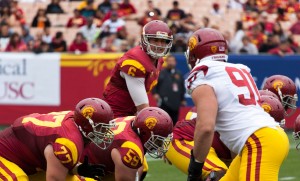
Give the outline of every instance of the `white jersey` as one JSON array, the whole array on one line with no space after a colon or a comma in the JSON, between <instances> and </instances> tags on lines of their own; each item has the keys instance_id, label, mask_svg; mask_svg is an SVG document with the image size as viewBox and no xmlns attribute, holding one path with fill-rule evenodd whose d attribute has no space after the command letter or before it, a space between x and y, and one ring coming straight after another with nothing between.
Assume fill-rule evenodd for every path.
<instances>
[{"instance_id":1,"label":"white jersey","mask_svg":"<svg viewBox=\"0 0 300 181\"><path fill-rule=\"evenodd\" d=\"M263 127L270 127L274 128L279 125L272 117L261 108L258 102L260 98L256 85L250 73L250 69L246 66L241 64L235 64L218 61L213 61L214 56L210 56L203 59L194 67L186 81L187 90L191 94L192 92L197 86L205 84L210 86L213 88L217 98L218 106L218 112L216 122L215 130L220 133L220 138L225 145L234 153L239 154L249 136L257 130Z\"/></svg>"}]
</instances>

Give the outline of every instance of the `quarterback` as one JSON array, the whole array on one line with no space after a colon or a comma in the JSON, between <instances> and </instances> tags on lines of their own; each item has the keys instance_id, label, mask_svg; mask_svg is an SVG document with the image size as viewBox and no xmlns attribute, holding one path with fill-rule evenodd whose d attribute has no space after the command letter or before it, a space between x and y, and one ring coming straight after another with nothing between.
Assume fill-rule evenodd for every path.
<instances>
[{"instance_id":1,"label":"quarterback","mask_svg":"<svg viewBox=\"0 0 300 181\"><path fill-rule=\"evenodd\" d=\"M116 126L113 130L114 134L115 134L114 141L110 147L106 150L99 149L95 144L89 144L85 149L83 155L87 155L91 163L96 164L104 164L106 176L105 175L104 180L109 180L111 179L116 181L125 180L132 181L136 179L136 174L138 170L142 165L144 161L144 155L146 152L151 156L155 158L161 158L167 151L172 138L173 123L169 115L162 109L154 107L143 108L136 116L128 116L114 119Z\"/></svg>"},{"instance_id":2,"label":"quarterback","mask_svg":"<svg viewBox=\"0 0 300 181\"><path fill-rule=\"evenodd\" d=\"M113 118L113 114L109 105L103 100L95 98L87 98L79 102L76 106L75 111L52 112L47 114L41 114L35 113L21 117L15 120L12 125L0 133L0 180L16 180L29 181L28 175L32 175L40 171L46 171L46 181L65 181L68 173L77 174L87 177L98 179L104 175L104 165L91 165L86 158L81 164L77 164L87 143L91 142L100 149L107 148L113 140L113 133L110 128L113 126L109 121Z\"/></svg>"},{"instance_id":3,"label":"quarterback","mask_svg":"<svg viewBox=\"0 0 300 181\"><path fill-rule=\"evenodd\" d=\"M215 130L220 134L220 139L226 146L229 150L237 155L231 163L226 173L220 180L223 181L256 181L260 180L267 181L274 181L278 180L278 173L281 165L288 153L289 149L289 144L287 136L283 130L279 125L260 105L260 96L254 81L247 66L240 64L235 64L227 63L227 43L222 34L217 30L208 28L204 28L194 32L189 39L188 45L188 49L186 54L189 65L192 69L186 81L187 89L192 98L197 110L197 116L194 137L194 147L192 151L188 171L188 181L195 181L200 179L205 160L211 147Z\"/></svg>"},{"instance_id":4,"label":"quarterback","mask_svg":"<svg viewBox=\"0 0 300 181\"><path fill-rule=\"evenodd\" d=\"M163 61L162 57L166 55L171 49L173 37L171 31L165 22L154 20L144 25L140 45L133 48L124 54L118 61L112 72L111 78L103 93L104 99L112 108L115 118L120 117L136 115L137 112L144 108L149 106L148 94L157 83L158 76L162 67Z\"/></svg>"}]
</instances>

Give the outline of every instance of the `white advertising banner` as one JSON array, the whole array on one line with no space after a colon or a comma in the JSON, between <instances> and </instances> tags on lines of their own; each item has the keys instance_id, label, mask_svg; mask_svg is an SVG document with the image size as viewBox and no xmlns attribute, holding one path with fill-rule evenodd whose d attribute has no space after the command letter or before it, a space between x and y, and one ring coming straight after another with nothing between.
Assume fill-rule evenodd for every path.
<instances>
[{"instance_id":1,"label":"white advertising banner","mask_svg":"<svg viewBox=\"0 0 300 181\"><path fill-rule=\"evenodd\" d=\"M35 54L31 53L0 53L0 104L19 105L35 105L56 106L60 105L60 54L54 53Z\"/></svg>"}]
</instances>

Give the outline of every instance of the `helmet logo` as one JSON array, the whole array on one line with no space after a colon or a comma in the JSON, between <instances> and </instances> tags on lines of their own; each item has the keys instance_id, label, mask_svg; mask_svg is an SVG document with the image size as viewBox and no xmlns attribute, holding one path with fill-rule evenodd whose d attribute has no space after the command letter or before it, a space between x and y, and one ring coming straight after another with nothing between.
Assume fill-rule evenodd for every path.
<instances>
[{"instance_id":1,"label":"helmet logo","mask_svg":"<svg viewBox=\"0 0 300 181\"><path fill-rule=\"evenodd\" d=\"M95 109L91 106L85 106L81 111L82 115L86 118L91 118L92 117L94 112L95 112Z\"/></svg>"},{"instance_id":2,"label":"helmet logo","mask_svg":"<svg viewBox=\"0 0 300 181\"><path fill-rule=\"evenodd\" d=\"M155 126L157 123L157 119L154 117L147 117L145 121L145 125L149 128L148 129L152 130Z\"/></svg>"},{"instance_id":3,"label":"helmet logo","mask_svg":"<svg viewBox=\"0 0 300 181\"><path fill-rule=\"evenodd\" d=\"M217 51L217 46L211 46L211 49L212 53L216 53Z\"/></svg>"},{"instance_id":4,"label":"helmet logo","mask_svg":"<svg viewBox=\"0 0 300 181\"><path fill-rule=\"evenodd\" d=\"M272 109L272 107L268 104L264 104L266 103L262 104L261 106L264 110L265 112L269 113Z\"/></svg>"},{"instance_id":5,"label":"helmet logo","mask_svg":"<svg viewBox=\"0 0 300 181\"><path fill-rule=\"evenodd\" d=\"M189 39L188 44L188 46L190 51L194 49L197 43L197 40L195 36L193 36Z\"/></svg>"},{"instance_id":6,"label":"helmet logo","mask_svg":"<svg viewBox=\"0 0 300 181\"><path fill-rule=\"evenodd\" d=\"M283 86L283 82L279 80L275 80L273 83L273 87L276 91L279 87L280 90Z\"/></svg>"}]
</instances>

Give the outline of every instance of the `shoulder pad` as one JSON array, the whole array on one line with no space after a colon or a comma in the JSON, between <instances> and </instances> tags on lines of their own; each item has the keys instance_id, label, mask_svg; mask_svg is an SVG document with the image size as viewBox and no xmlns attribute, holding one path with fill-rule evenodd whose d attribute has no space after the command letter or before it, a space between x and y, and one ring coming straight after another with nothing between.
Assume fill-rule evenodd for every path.
<instances>
[{"instance_id":1,"label":"shoulder pad","mask_svg":"<svg viewBox=\"0 0 300 181\"><path fill-rule=\"evenodd\" d=\"M131 59L127 59L125 60L121 63L120 70L125 73L131 76L136 77L145 77L146 73L146 69L142 63L137 60Z\"/></svg>"}]
</instances>

